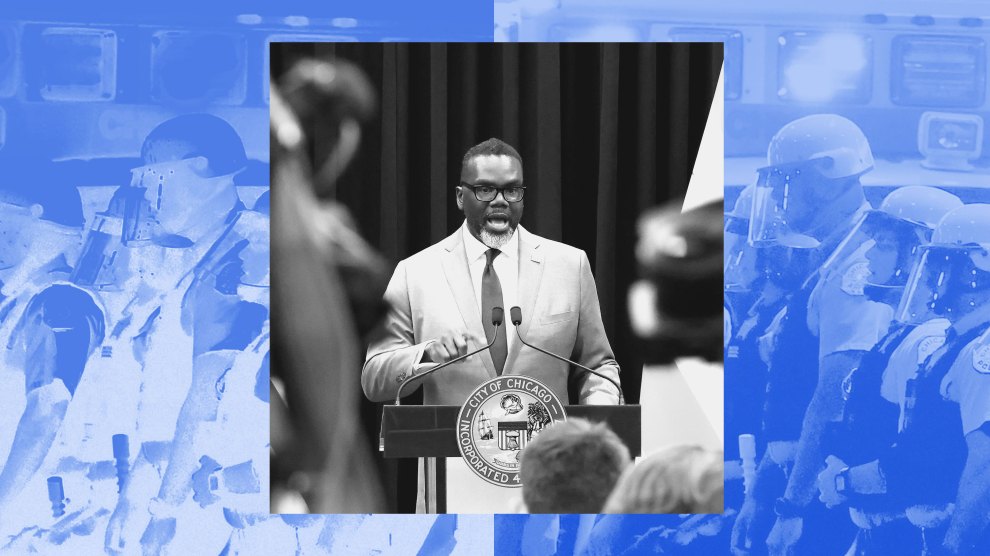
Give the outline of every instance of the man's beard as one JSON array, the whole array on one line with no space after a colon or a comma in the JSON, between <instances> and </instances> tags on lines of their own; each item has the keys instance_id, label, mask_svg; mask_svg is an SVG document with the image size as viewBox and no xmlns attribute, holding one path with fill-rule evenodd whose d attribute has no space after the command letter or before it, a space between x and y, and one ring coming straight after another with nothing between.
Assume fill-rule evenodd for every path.
<instances>
[{"instance_id":1,"label":"man's beard","mask_svg":"<svg viewBox=\"0 0 990 556\"><path fill-rule=\"evenodd\" d=\"M480 238L483 244L492 249L501 249L511 238L515 230L515 226L510 226L507 232L499 234L490 233L483 225L480 231Z\"/></svg>"}]
</instances>

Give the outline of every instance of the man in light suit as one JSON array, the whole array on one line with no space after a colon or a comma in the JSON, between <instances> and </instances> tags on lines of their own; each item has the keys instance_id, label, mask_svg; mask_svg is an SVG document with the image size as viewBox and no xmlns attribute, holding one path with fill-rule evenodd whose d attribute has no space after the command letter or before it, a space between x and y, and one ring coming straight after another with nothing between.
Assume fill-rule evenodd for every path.
<instances>
[{"instance_id":1,"label":"man in light suit","mask_svg":"<svg viewBox=\"0 0 990 556\"><path fill-rule=\"evenodd\" d=\"M523 315L519 331L527 342L587 366L618 381L619 369L605 334L595 284L585 252L535 235L518 225L523 212L524 185L521 158L512 147L494 137L468 150L463 159L460 183L456 189L457 206L465 213L465 223L448 238L398 263L384 297L390 306L384 336L370 344L362 374L362 385L367 398L377 402L394 398L402 380L491 342L495 330L491 323L492 306L504 307L506 317L492 348L423 378L425 405L461 405L482 382L500 375L525 375L545 383L566 404L570 366L522 345L509 318L509 308L519 306ZM576 370L581 404L617 404L619 395L614 385L585 371Z\"/></svg>"}]
</instances>

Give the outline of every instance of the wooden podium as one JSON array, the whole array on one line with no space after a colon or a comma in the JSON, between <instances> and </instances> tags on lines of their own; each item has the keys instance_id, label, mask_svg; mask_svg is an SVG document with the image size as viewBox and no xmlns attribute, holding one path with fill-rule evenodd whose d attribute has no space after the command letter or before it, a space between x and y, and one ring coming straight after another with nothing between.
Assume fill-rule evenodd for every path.
<instances>
[{"instance_id":1,"label":"wooden podium","mask_svg":"<svg viewBox=\"0 0 990 556\"><path fill-rule=\"evenodd\" d=\"M446 471L444 457L461 457L457 444L456 423L460 406L384 406L380 440L380 449L386 458L425 458L426 483L425 488L427 513L446 513ZM641 453L641 409L639 405L573 405L564 407L568 417L579 417L594 422L605 422L619 436L629 449L631 457L638 457Z\"/></svg>"}]
</instances>

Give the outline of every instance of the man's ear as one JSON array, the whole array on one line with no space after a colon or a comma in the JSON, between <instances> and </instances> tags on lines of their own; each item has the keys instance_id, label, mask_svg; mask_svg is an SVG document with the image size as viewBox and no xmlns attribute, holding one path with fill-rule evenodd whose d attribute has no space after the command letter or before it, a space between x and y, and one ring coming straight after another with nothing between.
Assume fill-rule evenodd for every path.
<instances>
[{"instance_id":1,"label":"man's ear","mask_svg":"<svg viewBox=\"0 0 990 556\"><path fill-rule=\"evenodd\" d=\"M454 188L456 192L455 195L458 209L463 211L463 195L464 187L458 186Z\"/></svg>"}]
</instances>

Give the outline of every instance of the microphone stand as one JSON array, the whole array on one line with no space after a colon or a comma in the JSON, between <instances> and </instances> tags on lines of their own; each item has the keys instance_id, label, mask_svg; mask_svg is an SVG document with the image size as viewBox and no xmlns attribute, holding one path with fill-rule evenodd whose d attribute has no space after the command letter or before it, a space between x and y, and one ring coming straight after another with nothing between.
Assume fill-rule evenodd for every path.
<instances>
[{"instance_id":1,"label":"microphone stand","mask_svg":"<svg viewBox=\"0 0 990 556\"><path fill-rule=\"evenodd\" d=\"M611 383L617 389L619 398L619 405L624 405L624 400L622 391L618 384L611 378L588 367L528 343L523 339L519 331L519 327L522 321L521 317L521 313L518 307L513 307L510 311L517 336L521 342L528 347L561 361L578 367ZM515 315L519 316L518 320Z\"/></svg>"},{"instance_id":2,"label":"microphone stand","mask_svg":"<svg viewBox=\"0 0 990 556\"><path fill-rule=\"evenodd\" d=\"M478 349L433 367L422 373L413 375L405 379L400 385L398 389L395 401L395 405L401 405L400 399L403 388L409 383L415 380L423 378L445 367L463 360L473 355L490 348L494 343L497 338L499 329L502 324L501 319L497 322L492 322L496 329L491 342Z\"/></svg>"}]
</instances>

